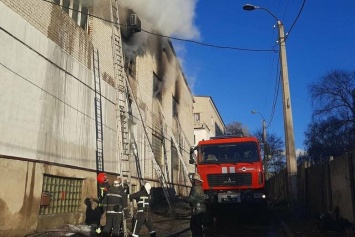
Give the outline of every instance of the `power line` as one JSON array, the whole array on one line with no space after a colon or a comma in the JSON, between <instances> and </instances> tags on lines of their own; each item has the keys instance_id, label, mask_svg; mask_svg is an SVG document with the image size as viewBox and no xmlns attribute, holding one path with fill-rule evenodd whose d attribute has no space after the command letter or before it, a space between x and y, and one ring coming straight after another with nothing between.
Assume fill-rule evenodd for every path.
<instances>
[{"instance_id":1,"label":"power line","mask_svg":"<svg viewBox=\"0 0 355 237\"><path fill-rule=\"evenodd\" d=\"M303 10L306 0L304 0L300 9L297 16L291 26L290 29L287 34L285 38L285 40L287 39L290 34L290 33L292 30L297 21L298 21L299 17L301 14Z\"/></svg>"},{"instance_id":2,"label":"power line","mask_svg":"<svg viewBox=\"0 0 355 237\"><path fill-rule=\"evenodd\" d=\"M143 32L153 35L169 39L186 42L214 48L232 50L244 51L257 52L272 52L276 53L279 51L272 49L257 49L245 48L229 46L218 45L207 43L197 41L193 40L184 39L176 37L169 36L156 33L142 29L139 29ZM92 14L80 11L69 7L63 6L54 2L52 2L48 0L42 0L42 1L68 9L72 10L85 15L102 20L109 23L122 26L126 26L127 25L117 23Z\"/></svg>"},{"instance_id":3,"label":"power line","mask_svg":"<svg viewBox=\"0 0 355 237\"><path fill-rule=\"evenodd\" d=\"M70 76L70 77L75 79L77 81L82 85L88 88L89 90L94 91L94 89L89 86L69 72L65 69L61 67L57 64L46 57L39 52L37 51L29 45L22 41L18 38L0 26L0 30L4 32L29 49L48 62L59 70ZM36 84L32 82L28 79L21 75L16 72L2 63L0 63L0 65L7 69L9 71L26 81L43 91L54 98L71 108L85 116L91 119L95 120L96 119L92 117L79 110L79 109L72 106L64 101L58 97L52 94L46 90ZM100 95L109 102L113 104L116 104L108 98L103 95ZM107 125L103 125L109 129L113 130L113 129L107 126Z\"/></svg>"},{"instance_id":4,"label":"power line","mask_svg":"<svg viewBox=\"0 0 355 237\"><path fill-rule=\"evenodd\" d=\"M281 72L279 70L279 63L277 66L277 73L275 83L275 87L274 98L271 111L272 111L271 113L267 127L268 128L271 124L274 117L278 95L280 86L281 76Z\"/></svg>"}]
</instances>

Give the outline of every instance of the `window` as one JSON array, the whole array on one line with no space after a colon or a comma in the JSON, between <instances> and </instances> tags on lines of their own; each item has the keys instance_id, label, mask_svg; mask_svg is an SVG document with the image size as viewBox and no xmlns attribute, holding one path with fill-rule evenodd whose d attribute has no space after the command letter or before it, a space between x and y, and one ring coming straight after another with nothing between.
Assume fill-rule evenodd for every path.
<instances>
[{"instance_id":1,"label":"window","mask_svg":"<svg viewBox=\"0 0 355 237\"><path fill-rule=\"evenodd\" d=\"M162 98L162 86L163 84L161 79L155 74L153 76L153 97L159 99L161 102Z\"/></svg>"},{"instance_id":2,"label":"window","mask_svg":"<svg viewBox=\"0 0 355 237\"><path fill-rule=\"evenodd\" d=\"M77 24L78 25L85 30L87 29L88 9L87 7L83 5L83 0L54 0L54 2L58 5L62 6L62 10L68 14Z\"/></svg>"},{"instance_id":3,"label":"window","mask_svg":"<svg viewBox=\"0 0 355 237\"><path fill-rule=\"evenodd\" d=\"M171 139L171 154L172 168L175 170L179 170L179 159L177 149L174 144L173 141L173 139Z\"/></svg>"},{"instance_id":4,"label":"window","mask_svg":"<svg viewBox=\"0 0 355 237\"><path fill-rule=\"evenodd\" d=\"M194 113L194 121L196 122L200 122L200 113Z\"/></svg>"},{"instance_id":5,"label":"window","mask_svg":"<svg viewBox=\"0 0 355 237\"><path fill-rule=\"evenodd\" d=\"M174 96L172 99L172 116L174 117L178 117L178 110L179 104L176 98Z\"/></svg>"},{"instance_id":6,"label":"window","mask_svg":"<svg viewBox=\"0 0 355 237\"><path fill-rule=\"evenodd\" d=\"M129 75L133 78L135 79L136 73L136 65L135 60L131 59L129 60L128 61L127 70Z\"/></svg>"},{"instance_id":7,"label":"window","mask_svg":"<svg viewBox=\"0 0 355 237\"><path fill-rule=\"evenodd\" d=\"M83 181L82 179L54 176L48 175L44 175L43 178L42 194L40 210L40 215L53 214L62 213L75 212L80 211L82 194L82 187Z\"/></svg>"},{"instance_id":8,"label":"window","mask_svg":"<svg viewBox=\"0 0 355 237\"><path fill-rule=\"evenodd\" d=\"M260 161L257 143L253 142L236 142L238 143L215 144L202 146L200 149L200 156L202 153L202 162L206 162L217 161L221 163L226 162L256 162Z\"/></svg>"}]
</instances>

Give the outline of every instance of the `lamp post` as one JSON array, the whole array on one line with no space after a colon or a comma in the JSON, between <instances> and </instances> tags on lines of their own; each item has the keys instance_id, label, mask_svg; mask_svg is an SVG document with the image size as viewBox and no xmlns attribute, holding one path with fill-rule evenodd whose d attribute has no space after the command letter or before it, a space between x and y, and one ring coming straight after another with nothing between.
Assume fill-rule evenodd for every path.
<instances>
[{"instance_id":1,"label":"lamp post","mask_svg":"<svg viewBox=\"0 0 355 237\"><path fill-rule=\"evenodd\" d=\"M263 137L262 137L264 148L264 169L265 177L267 180L268 176L268 148L266 134L266 121L262 114L260 112L253 110L250 112L253 114L259 114L262 118L262 127Z\"/></svg>"},{"instance_id":2,"label":"lamp post","mask_svg":"<svg viewBox=\"0 0 355 237\"><path fill-rule=\"evenodd\" d=\"M290 205L294 204L297 199L297 166L295 149L294 136L292 114L291 100L290 93L288 75L285 40L284 27L281 21L271 12L267 9L262 7L256 6L249 4L243 6L244 10L250 11L259 9L264 10L270 14L277 22L279 37L278 41L279 47L279 52L280 58L282 79L283 93L283 104L284 126L285 135L286 151L287 174L288 176L288 197Z\"/></svg>"}]
</instances>

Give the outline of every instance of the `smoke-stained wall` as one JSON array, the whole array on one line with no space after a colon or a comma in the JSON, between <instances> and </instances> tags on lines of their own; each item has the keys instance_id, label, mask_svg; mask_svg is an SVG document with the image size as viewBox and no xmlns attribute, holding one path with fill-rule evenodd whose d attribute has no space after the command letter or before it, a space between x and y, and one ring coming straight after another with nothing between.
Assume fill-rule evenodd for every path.
<instances>
[{"instance_id":1,"label":"smoke-stained wall","mask_svg":"<svg viewBox=\"0 0 355 237\"><path fill-rule=\"evenodd\" d=\"M82 210L74 213L47 216L43 218L38 215L39 211L44 174L63 177L75 178L83 180L82 198L96 195L96 142L93 74L91 70L92 51L93 47L88 34L71 22L69 16L61 13L58 7L40 0L15 1L0 1L0 11L3 19L0 23L0 101L2 108L0 115L0 175L6 192L0 192L0 200L3 212L0 216L1 232L8 236L21 236L42 228L52 228L69 223L83 223L84 203L80 203ZM107 83L102 82L104 138L105 167L107 171L118 173L116 153L115 101L115 89ZM102 73L111 73L112 69L102 63ZM107 58L112 62L112 53ZM63 37L66 29L67 35Z\"/></svg>"},{"instance_id":2,"label":"smoke-stained wall","mask_svg":"<svg viewBox=\"0 0 355 237\"><path fill-rule=\"evenodd\" d=\"M153 29L152 25L147 21L143 12L134 8L134 12L140 18L141 22L142 31L134 34L130 37L124 39L124 51L126 59L134 61L135 67L135 76L130 78L131 89L133 88L134 95L137 99L137 103L148 131L149 140L152 142L151 147L155 155L156 160L163 170L168 169L167 179L171 182L184 185L187 184L182 177L178 177L177 173L182 176L185 175L184 170L184 165L190 172L194 171L193 165L188 165L189 156L188 151L193 142L193 129L192 110L193 98L182 70L180 66L172 45L168 39L160 36L160 31ZM181 154L185 164L180 163L179 169L174 171L172 160L176 158L180 162L176 152L172 152L173 148L171 140L173 136L177 142ZM151 162L145 158L140 161L144 164L144 171L145 178L152 179L157 179L155 172ZM125 26L129 17L127 16L121 18L121 24ZM143 142L142 136L140 141ZM146 32L148 29L150 33Z\"/></svg>"},{"instance_id":3,"label":"smoke-stained wall","mask_svg":"<svg viewBox=\"0 0 355 237\"><path fill-rule=\"evenodd\" d=\"M0 115L0 177L9 192L0 192L0 202L4 212L0 215L1 231L8 236L21 236L18 231L34 231L70 223L81 223L85 207L82 202L81 211L64 215L51 215L49 220L38 215L39 211L44 174L49 175L83 179L82 197L96 196L96 132L95 128L94 83L92 67L92 49L98 49L102 82L102 100L104 160L105 171L115 174L119 173L117 145L115 104L116 94L112 60L111 24L103 19L110 20L109 0L95 1L86 1L95 17L89 16L89 27L88 32L76 25L68 15L52 3L40 0L0 0L0 11L3 19L0 23L0 101L2 108ZM141 32L134 35L134 39L146 43L147 50L133 56L137 72L134 79L130 78L131 84L136 86L136 99L140 111L134 110L134 129L138 142L145 179L152 180L155 187L159 185L153 165L149 158L149 143L145 139L145 130L139 124L139 120L146 122L149 133L148 138L152 141L152 129L154 121L159 127L159 135L168 141L173 136L177 137L183 158L188 163L188 145L192 143L192 96L170 43L164 39ZM159 75L162 80L160 87L164 120L156 115L153 108L155 98L153 92L153 82L154 74ZM184 185L181 168L179 176L174 176L173 183ZM178 99L177 116L173 117L173 98ZM171 146L167 146L168 165L171 172ZM17 195L12 191L14 186L20 187ZM21 222L26 222L23 228L17 228ZM189 170L193 173L193 166L188 165ZM10 173L22 175L9 176ZM136 168L133 162L131 168Z\"/></svg>"}]
</instances>

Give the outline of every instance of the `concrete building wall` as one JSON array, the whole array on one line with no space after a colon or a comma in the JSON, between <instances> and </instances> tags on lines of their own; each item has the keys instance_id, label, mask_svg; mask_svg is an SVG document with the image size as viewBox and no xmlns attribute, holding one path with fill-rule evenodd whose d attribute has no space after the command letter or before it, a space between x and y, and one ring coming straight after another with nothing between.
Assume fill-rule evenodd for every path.
<instances>
[{"instance_id":1,"label":"concrete building wall","mask_svg":"<svg viewBox=\"0 0 355 237\"><path fill-rule=\"evenodd\" d=\"M297 181L299 190L298 197L299 203L306 213L317 217L325 211L333 212L335 216L338 216L343 218L354 224L355 205L354 198L355 177L354 166L355 161L354 156L354 151L352 151L334 159L327 163L317 166L302 165L298 170L298 179ZM269 194L272 197L279 202L287 201L287 180L286 169L268 180Z\"/></svg>"},{"instance_id":2,"label":"concrete building wall","mask_svg":"<svg viewBox=\"0 0 355 237\"><path fill-rule=\"evenodd\" d=\"M93 49L98 50L100 62L103 124L104 166L112 182L120 170L118 158L116 127L116 94L113 68L111 39L112 31L111 25L103 19L110 19L110 11L109 0L95 1L89 8L96 17L89 17L89 30L85 31L76 24L60 7L41 0L15 1L0 0L0 11L3 19L0 23L0 101L3 111L0 115L0 177L5 185L5 190L13 190L14 186L19 187L18 193L12 192L0 193L0 203L5 211L0 214L0 232L8 236L21 236L32 231L52 228L65 224L83 223L84 201L85 197L96 196L96 155L95 100L92 60ZM136 65L136 79L130 80L135 89L137 105L133 112L132 126L137 140L144 178L151 181L154 186L160 186L153 164L149 158L151 155L152 127L158 124L161 135L165 140L170 182L176 185L176 190L186 195L187 190L179 187L189 185L183 178L183 168L181 163L176 169L172 161L171 136L176 137L184 160L188 163L188 148L193 142L192 96L170 43L165 42L168 52L162 52L162 41L151 36L146 53L137 56ZM80 211L38 216L43 190L44 175L83 179L81 207ZM155 72L164 82L162 104L165 121L157 116L153 95L153 76ZM178 115L174 118L172 111L173 97L179 102ZM132 175L137 178L136 167L134 158L131 162ZM187 165L188 171L193 172L193 166ZM146 130L150 141L145 139ZM132 183L138 185L136 178ZM22 228L19 223L25 223ZM146 128L141 125L144 121Z\"/></svg>"},{"instance_id":3,"label":"concrete building wall","mask_svg":"<svg viewBox=\"0 0 355 237\"><path fill-rule=\"evenodd\" d=\"M131 88L134 88L134 92L140 112L136 117L141 116L146 126L146 130L150 141L154 141L153 137L157 136L165 142L165 147L160 141L150 144L156 152L161 152L158 163L163 164L162 170L166 169L164 161L166 155L168 170L167 179L177 184L187 185L182 178L175 176L173 177L171 142L173 136L181 148L180 151L186 167L191 173L195 167L188 164L189 155L188 152L189 148L193 142L193 135L192 110L193 98L190 91L177 60L173 49L168 41L164 41L154 36L141 36L142 32L134 35L131 41L135 41L136 38L142 37L147 37L146 42L149 46L135 58L136 70L135 78L130 78ZM137 126L137 140L140 145L140 154L147 154L142 156L141 161L143 165L145 178L150 179L157 179L156 172L151 161L147 158L151 157L151 147L147 146L145 139L145 133L144 128ZM154 87L154 77L158 77L161 83L159 90L161 94L161 102L153 92L158 89ZM173 99L178 100L178 116L173 117ZM182 175L185 174L181 163L179 169L174 171ZM142 20L142 28L146 22ZM159 151L157 147L162 147ZM163 46L166 49L162 50ZM176 156L175 159L180 159ZM160 110L161 105L162 113Z\"/></svg>"},{"instance_id":4,"label":"concrete building wall","mask_svg":"<svg viewBox=\"0 0 355 237\"><path fill-rule=\"evenodd\" d=\"M1 9L8 21L1 26L9 32L0 31L2 40L1 49L1 61L2 89L1 104L3 104L5 113L2 113L2 122L0 126L2 131L0 153L5 155L52 162L95 169L95 118L93 102L94 96L92 74L88 69L64 52L44 35L8 8L2 4Z\"/></svg>"},{"instance_id":5,"label":"concrete building wall","mask_svg":"<svg viewBox=\"0 0 355 237\"><path fill-rule=\"evenodd\" d=\"M353 166L353 159L348 159L350 155L352 158L352 154L346 154L330 162L331 187L332 191L332 200L333 208L338 207L340 216L344 218L349 220L350 222L354 223L354 204L355 206L354 200L353 193L352 189L354 189L354 184L352 179L354 176L354 174L349 172L350 170L350 166Z\"/></svg>"},{"instance_id":6,"label":"concrete building wall","mask_svg":"<svg viewBox=\"0 0 355 237\"><path fill-rule=\"evenodd\" d=\"M61 167L31 161L17 160L5 158L0 156L0 177L3 182L2 188L3 192L0 193L1 212L0 217L1 224L0 229L1 233L0 236L12 237L24 236L27 234L68 224L75 224L82 223L86 217L84 213L85 207L84 202L80 203L82 211L64 213L53 215L38 215L40 208L43 180L43 174L68 177L82 179L82 190L83 202L85 197L91 197L96 191L96 173L71 168Z\"/></svg>"},{"instance_id":7,"label":"concrete building wall","mask_svg":"<svg viewBox=\"0 0 355 237\"><path fill-rule=\"evenodd\" d=\"M194 120L195 136L196 144L203 139L208 139L215 136L224 134L225 130L225 125L211 97L209 96L194 96L193 114L199 114L200 120L198 121ZM204 135L201 131L197 132L197 130L205 130Z\"/></svg>"}]
</instances>

